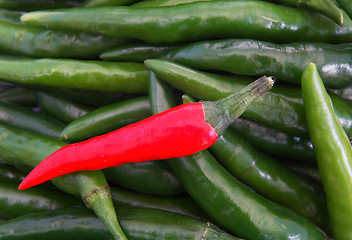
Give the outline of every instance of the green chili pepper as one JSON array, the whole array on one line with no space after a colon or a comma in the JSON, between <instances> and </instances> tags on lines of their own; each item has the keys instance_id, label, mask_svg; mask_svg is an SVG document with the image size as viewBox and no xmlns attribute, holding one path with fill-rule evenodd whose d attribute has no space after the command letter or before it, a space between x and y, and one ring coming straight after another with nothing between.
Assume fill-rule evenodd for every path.
<instances>
[{"instance_id":1,"label":"green chili pepper","mask_svg":"<svg viewBox=\"0 0 352 240\"><path fill-rule=\"evenodd\" d=\"M91 106L76 102L72 100L58 96L54 94L48 94L44 92L36 92L35 94L37 99L39 103L40 108L47 114L65 123L69 123L93 110ZM0 100L1 102L1 95Z\"/></svg>"},{"instance_id":2,"label":"green chili pepper","mask_svg":"<svg viewBox=\"0 0 352 240\"><path fill-rule=\"evenodd\" d=\"M17 87L0 94L0 102L10 103L20 105L22 106L33 107L38 105L35 95L34 91L25 88Z\"/></svg>"},{"instance_id":3,"label":"green chili pepper","mask_svg":"<svg viewBox=\"0 0 352 240\"><path fill-rule=\"evenodd\" d=\"M172 6L182 4L184 4L196 2L217 1L218 0L144 0L137 3L130 5L133 7L144 7L142 8L149 7L159 7ZM223 1L225 0L221 0Z\"/></svg>"},{"instance_id":4,"label":"green chili pepper","mask_svg":"<svg viewBox=\"0 0 352 240\"><path fill-rule=\"evenodd\" d=\"M24 174L13 166L6 164L1 164L0 167L0 182L3 183L20 184L23 180L25 176Z\"/></svg>"},{"instance_id":5,"label":"green chili pepper","mask_svg":"<svg viewBox=\"0 0 352 240\"><path fill-rule=\"evenodd\" d=\"M55 87L65 87L69 88L95 90L109 92L142 93L146 93L148 86L148 71L141 63L119 63L95 61L63 60L65 59L37 59L33 60L0 60L0 78L11 82L25 84L39 85Z\"/></svg>"},{"instance_id":6,"label":"green chili pepper","mask_svg":"<svg viewBox=\"0 0 352 240\"><path fill-rule=\"evenodd\" d=\"M247 188L220 166L208 151L205 150L184 158L167 160L168 162L179 178L189 194L211 218L228 231L233 234L244 238L253 239L289 239L297 235L302 239L324 239L324 235L309 221L285 208L258 195ZM152 102L162 102L154 107L156 111L163 111L168 107L172 107L173 100L166 84L161 85L157 83L157 78L152 73L150 90L159 93L151 96ZM168 97L163 99L166 92Z\"/></svg>"},{"instance_id":7,"label":"green chili pepper","mask_svg":"<svg viewBox=\"0 0 352 240\"><path fill-rule=\"evenodd\" d=\"M34 188L29 191L18 191L18 184L0 183L0 216L3 218L9 219L21 216L29 213L46 211L70 207L79 206L80 202L75 198L69 195L57 191L57 190L41 188Z\"/></svg>"},{"instance_id":8,"label":"green chili pepper","mask_svg":"<svg viewBox=\"0 0 352 240\"><path fill-rule=\"evenodd\" d=\"M305 115L301 90L296 87L276 84L273 89L249 106L242 116L243 117L271 127L298 137L308 137L308 130ZM164 60L148 60L144 62L157 76L166 81L178 89L198 99L207 100L215 100L229 95L234 92L238 91L251 81L243 77L227 76L212 74L194 70L179 64L172 63ZM352 110L351 103L334 94L330 94L335 107L335 110L348 136L352 136Z\"/></svg>"},{"instance_id":9,"label":"green chili pepper","mask_svg":"<svg viewBox=\"0 0 352 240\"><path fill-rule=\"evenodd\" d=\"M310 63L307 67L302 76L302 92L309 130L309 133L316 151L319 170L321 175L325 193L326 193L329 213L333 225L334 235L337 240L342 240L352 239L352 222L350 221L352 216L352 210L351 206L352 200L352 152L351 145L347 136L334 112L334 108L320 77L315 64Z\"/></svg>"},{"instance_id":10,"label":"green chili pepper","mask_svg":"<svg viewBox=\"0 0 352 240\"><path fill-rule=\"evenodd\" d=\"M348 0L336 0L338 4L340 4L342 8L346 11L349 17L352 18L352 2Z\"/></svg>"},{"instance_id":11,"label":"green chili pepper","mask_svg":"<svg viewBox=\"0 0 352 240\"><path fill-rule=\"evenodd\" d=\"M31 12L22 16L21 21L32 25L56 29L67 29L99 33L109 36L116 36L142 40L149 43L180 43L206 39L239 37L240 38L250 38L281 43L285 42L308 41L331 42L335 43L342 42L350 42L352 38L352 23L351 19L346 19L344 26L339 26L334 22L321 14L262 1L209 1L158 8L105 7L97 8L79 8L63 10Z\"/></svg>"},{"instance_id":12,"label":"green chili pepper","mask_svg":"<svg viewBox=\"0 0 352 240\"><path fill-rule=\"evenodd\" d=\"M138 121L150 116L150 105L147 97L140 97L136 98L127 100L110 105L105 106L94 110L79 118L67 125L62 131L59 138L61 140L65 140L73 142L86 139L112 131L127 125Z\"/></svg>"},{"instance_id":13,"label":"green chili pepper","mask_svg":"<svg viewBox=\"0 0 352 240\"><path fill-rule=\"evenodd\" d=\"M56 94L63 97L68 98L72 100L97 107L112 104L120 101L125 100L136 97L141 95L129 94L117 92L104 92L91 90L79 89L62 88L54 87L46 87L44 88L36 86L29 86L32 88L38 90L44 91L48 93Z\"/></svg>"},{"instance_id":14,"label":"green chili pepper","mask_svg":"<svg viewBox=\"0 0 352 240\"><path fill-rule=\"evenodd\" d=\"M331 232L331 225L326 206L326 200L324 194L320 188L316 188L312 182L300 177L286 168L274 159L255 150L250 144L230 130L227 130L217 141L216 143L209 148L220 163L233 175L238 179L247 184L257 192L271 200L280 204L306 217L316 224L326 232ZM186 95L182 98L184 103L195 101L190 97Z\"/></svg>"},{"instance_id":15,"label":"green chili pepper","mask_svg":"<svg viewBox=\"0 0 352 240\"><path fill-rule=\"evenodd\" d=\"M87 0L83 5L83 7L93 7L110 6L121 6L133 4L134 3L139 1L137 0Z\"/></svg>"},{"instance_id":16,"label":"green chili pepper","mask_svg":"<svg viewBox=\"0 0 352 240\"><path fill-rule=\"evenodd\" d=\"M301 7L301 6L310 8L325 15L333 20L338 24L343 25L344 20L343 11L337 6L335 2L328 0L319 1L313 0L302 1L294 0L277 0L277 2L285 4L290 5ZM132 5L132 7L159 7L172 6L176 5L196 2L215 1L217 0L145 0L139 2Z\"/></svg>"},{"instance_id":17,"label":"green chili pepper","mask_svg":"<svg viewBox=\"0 0 352 240\"><path fill-rule=\"evenodd\" d=\"M181 214L196 218L203 219L207 219L209 218L193 199L186 195L184 196L157 196L153 195L141 194L130 191L125 190L121 188L111 187L113 201L115 206L119 207L130 207L149 208L158 209Z\"/></svg>"},{"instance_id":18,"label":"green chili pepper","mask_svg":"<svg viewBox=\"0 0 352 240\"><path fill-rule=\"evenodd\" d=\"M317 164L314 150L313 145L309 138L299 137L282 132L275 129L257 123L247 119L239 118L228 128L230 129L251 143L252 146L259 150L269 154L275 156L282 158L290 159L301 162L305 165L310 165L314 166Z\"/></svg>"},{"instance_id":19,"label":"green chili pepper","mask_svg":"<svg viewBox=\"0 0 352 240\"><path fill-rule=\"evenodd\" d=\"M100 220L90 211L86 209L72 208L29 214L7 221L0 223L0 240L37 240L41 239L62 240L62 239L69 240L113 240L110 234Z\"/></svg>"},{"instance_id":20,"label":"green chili pepper","mask_svg":"<svg viewBox=\"0 0 352 240\"><path fill-rule=\"evenodd\" d=\"M352 60L352 48L351 44L340 44L336 45L325 43L301 43L277 44L249 39L227 39L225 40L219 40L196 42L176 49L171 51L163 58L168 59L193 68L208 70L217 70L224 71L240 75L254 76L271 75L276 77L281 81L287 81L296 84L300 84L300 78L306 65L311 61L315 61L326 86L333 88L340 88L348 86L352 84L352 68L350 64Z\"/></svg>"},{"instance_id":21,"label":"green chili pepper","mask_svg":"<svg viewBox=\"0 0 352 240\"><path fill-rule=\"evenodd\" d=\"M116 167L104 169L103 171L108 181L115 184L130 190L141 193L157 195L162 196L170 196L186 192L178 179L168 165L163 161L146 161L148 162L134 163L129 163Z\"/></svg>"},{"instance_id":22,"label":"green chili pepper","mask_svg":"<svg viewBox=\"0 0 352 240\"><path fill-rule=\"evenodd\" d=\"M17 105L0 102L0 123L25 130L35 132L47 136L55 138L59 137L60 133L64 128L64 124L54 119L39 113L35 112L30 109L23 107Z\"/></svg>"},{"instance_id":23,"label":"green chili pepper","mask_svg":"<svg viewBox=\"0 0 352 240\"><path fill-rule=\"evenodd\" d=\"M117 48L111 49L101 54L100 57L102 60L113 61L124 61L143 62L148 59L157 58L163 55L176 48L180 47L180 45L166 45L158 44L160 45L153 44L155 45L149 44L135 44L131 45L122 46Z\"/></svg>"},{"instance_id":24,"label":"green chili pepper","mask_svg":"<svg viewBox=\"0 0 352 240\"><path fill-rule=\"evenodd\" d=\"M47 9L64 8L78 7L80 6L82 1L76 0L0 0L0 8L12 10L26 11L30 11L43 9Z\"/></svg>"},{"instance_id":25,"label":"green chili pepper","mask_svg":"<svg viewBox=\"0 0 352 240\"><path fill-rule=\"evenodd\" d=\"M0 224L0 240L18 240L23 239L30 240L34 239L71 240L112 240L105 228L97 218L85 209L65 209L53 211L26 215ZM129 240L169 240L173 239L206 240L234 240L238 239L224 232L209 222L205 222L188 216L156 209L138 208L128 208L124 209L119 209L118 214L119 218Z\"/></svg>"},{"instance_id":26,"label":"green chili pepper","mask_svg":"<svg viewBox=\"0 0 352 240\"><path fill-rule=\"evenodd\" d=\"M126 239L119 225L112 201L111 192L102 171L91 171L87 172L81 171L53 179L52 182L60 189L70 194L81 197L87 207L92 209L109 230L114 238L115 239ZM0 158L7 163L15 165L19 164L34 167L46 157L65 145L64 143L48 137L5 126L0 126Z\"/></svg>"},{"instance_id":27,"label":"green chili pepper","mask_svg":"<svg viewBox=\"0 0 352 240\"><path fill-rule=\"evenodd\" d=\"M20 21L20 17L27 12L17 11L13 11L4 9L0 9L0 20L3 21L11 23L20 24L24 24Z\"/></svg>"},{"instance_id":28,"label":"green chili pepper","mask_svg":"<svg viewBox=\"0 0 352 240\"><path fill-rule=\"evenodd\" d=\"M78 58L82 59L93 58L97 58L99 54L107 50L118 46L127 42L127 39L113 38L95 34L80 32L51 30L43 29L20 24L16 24L3 21L0 21L0 32L1 36L0 43L0 48L9 52L34 57L72 58Z\"/></svg>"},{"instance_id":29,"label":"green chili pepper","mask_svg":"<svg viewBox=\"0 0 352 240\"><path fill-rule=\"evenodd\" d=\"M300 7L306 7L318 12L328 17L337 23L342 26L344 23L344 15L342 10L337 6L336 1L332 0L322 0L324 1L318 0L307 0L303 1L299 0L275 0L279 3L295 6Z\"/></svg>"},{"instance_id":30,"label":"green chili pepper","mask_svg":"<svg viewBox=\"0 0 352 240\"><path fill-rule=\"evenodd\" d=\"M322 187L322 183L320 174L318 169L316 168L318 167L307 166L302 164L290 162L288 161L287 163L287 161L283 163L286 167L299 174L313 181L318 185L316 186Z\"/></svg>"}]
</instances>

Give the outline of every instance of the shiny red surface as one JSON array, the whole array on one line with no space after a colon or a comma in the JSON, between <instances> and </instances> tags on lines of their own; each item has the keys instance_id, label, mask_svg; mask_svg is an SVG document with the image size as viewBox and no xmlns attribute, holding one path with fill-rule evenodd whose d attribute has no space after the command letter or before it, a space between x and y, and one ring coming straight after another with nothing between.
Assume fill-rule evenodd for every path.
<instances>
[{"instance_id":1,"label":"shiny red surface","mask_svg":"<svg viewBox=\"0 0 352 240\"><path fill-rule=\"evenodd\" d=\"M211 126L205 122L203 107L201 103L190 103L184 104L125 127L101 136L95 137L83 142L68 145L60 149L42 161L25 179L18 188L25 189L62 175L76 171L91 170L99 170L105 168L118 166L130 162L139 162L151 160L174 158L185 156L192 154L207 148L217 141L217 135Z\"/></svg>"}]
</instances>

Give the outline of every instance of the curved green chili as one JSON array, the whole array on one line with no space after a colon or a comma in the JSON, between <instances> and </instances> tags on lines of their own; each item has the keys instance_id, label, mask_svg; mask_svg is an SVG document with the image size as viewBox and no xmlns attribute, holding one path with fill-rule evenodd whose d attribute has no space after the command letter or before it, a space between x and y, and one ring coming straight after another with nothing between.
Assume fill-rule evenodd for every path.
<instances>
[{"instance_id":1,"label":"curved green chili","mask_svg":"<svg viewBox=\"0 0 352 240\"><path fill-rule=\"evenodd\" d=\"M250 120L242 118L238 118L229 128L230 129L251 143L252 146L259 150L274 156L290 159L301 162L305 165L316 165L316 158L314 148L312 143L309 138L299 137L285 133L276 129L266 126L262 125Z\"/></svg>"},{"instance_id":2,"label":"curved green chili","mask_svg":"<svg viewBox=\"0 0 352 240\"><path fill-rule=\"evenodd\" d=\"M86 139L109 132L127 125L138 121L150 116L150 106L147 96L127 100L98 108L92 111L70 123L64 128L60 134L59 139L62 140L73 142Z\"/></svg>"},{"instance_id":3,"label":"curved green chili","mask_svg":"<svg viewBox=\"0 0 352 240\"><path fill-rule=\"evenodd\" d=\"M90 90L80 89L61 88L55 87L46 87L44 88L36 85L36 86L31 85L30 88L35 90L44 91L48 93L56 94L63 97L71 99L75 101L94 106L98 107L115 103L120 101L125 100L139 96L141 95L136 94L129 94L117 92L106 92Z\"/></svg>"},{"instance_id":4,"label":"curved green chili","mask_svg":"<svg viewBox=\"0 0 352 240\"><path fill-rule=\"evenodd\" d=\"M118 47L113 49L109 49L108 51L102 53L99 57L103 60L112 61L124 61L143 62L148 59L157 58L167 53L176 48L180 47L180 45L173 45L153 44L155 45L149 44L135 44L131 45L127 45Z\"/></svg>"},{"instance_id":5,"label":"curved green chili","mask_svg":"<svg viewBox=\"0 0 352 240\"><path fill-rule=\"evenodd\" d=\"M300 236L300 239L324 239L324 235L309 221L285 208L265 199L248 189L221 167L208 151L204 150L195 154L179 159L170 159L168 162L179 178L189 194L212 219L231 233L244 238L253 239L289 239L295 236ZM151 101L155 106L155 111L163 111L167 108L170 108L174 102L169 89L166 85L162 83L151 73L151 85L150 90L152 94Z\"/></svg>"},{"instance_id":6,"label":"curved green chili","mask_svg":"<svg viewBox=\"0 0 352 240\"><path fill-rule=\"evenodd\" d=\"M184 4L198 2L215 1L217 0L143 0L139 2L131 5L133 7L139 7L143 8L150 7L158 7L173 6L181 4Z\"/></svg>"},{"instance_id":7,"label":"curved green chili","mask_svg":"<svg viewBox=\"0 0 352 240\"><path fill-rule=\"evenodd\" d=\"M94 34L81 32L53 30L43 29L21 24L16 24L3 21L0 21L0 32L1 36L0 43L0 49L13 53L34 57L70 58L89 59L96 58L103 52L116 47L127 42L126 39L115 38Z\"/></svg>"},{"instance_id":8,"label":"curved green chili","mask_svg":"<svg viewBox=\"0 0 352 240\"><path fill-rule=\"evenodd\" d=\"M87 0L83 5L83 7L93 7L110 6L120 6L129 5L139 1L140 0Z\"/></svg>"},{"instance_id":9,"label":"curved green chili","mask_svg":"<svg viewBox=\"0 0 352 240\"><path fill-rule=\"evenodd\" d=\"M21 17L21 21L32 25L56 29L67 29L100 33L109 36L116 36L137 39L150 43L176 43L187 42L205 39L224 38L251 38L276 42L314 41L325 42L350 42L352 38L352 23L351 19L346 19L344 26L339 26L334 22L321 14L310 11L284 6L262 1L211 1L156 8L139 8L123 7L79 8L64 10L58 10L54 12L46 11L39 11L26 14Z\"/></svg>"},{"instance_id":10,"label":"curved green chili","mask_svg":"<svg viewBox=\"0 0 352 240\"><path fill-rule=\"evenodd\" d=\"M23 173L13 166L6 164L1 164L0 167L0 182L2 183L6 183L19 184L24 179L25 175Z\"/></svg>"},{"instance_id":11,"label":"curved green chili","mask_svg":"<svg viewBox=\"0 0 352 240\"><path fill-rule=\"evenodd\" d=\"M288 168L297 173L313 181L318 185L316 186L322 187L322 183L321 178L319 171L316 167L311 166L307 166L302 164L290 162L284 162L283 164Z\"/></svg>"},{"instance_id":12,"label":"curved green chili","mask_svg":"<svg viewBox=\"0 0 352 240\"><path fill-rule=\"evenodd\" d=\"M0 0L0 8L12 10L26 11L30 11L43 9L47 9L64 8L78 7L80 6L82 1L78 0Z\"/></svg>"},{"instance_id":13,"label":"curved green chili","mask_svg":"<svg viewBox=\"0 0 352 240\"><path fill-rule=\"evenodd\" d=\"M55 119L33 111L31 109L13 104L9 104L4 102L0 102L0 123L25 130L35 132L49 137L58 138L62 130L64 129L65 125Z\"/></svg>"},{"instance_id":14,"label":"curved green chili","mask_svg":"<svg viewBox=\"0 0 352 240\"><path fill-rule=\"evenodd\" d=\"M348 0L336 0L337 3L341 5L341 6L346 12L351 19L352 17L352 2Z\"/></svg>"},{"instance_id":15,"label":"curved green chili","mask_svg":"<svg viewBox=\"0 0 352 240\"><path fill-rule=\"evenodd\" d=\"M344 23L344 15L343 10L339 8L334 0L283 0L276 0L276 2L289 5L300 7L306 7L318 12L328 17L337 23L342 26Z\"/></svg>"},{"instance_id":16,"label":"curved green chili","mask_svg":"<svg viewBox=\"0 0 352 240\"><path fill-rule=\"evenodd\" d=\"M110 233L98 218L89 210L82 208L68 208L59 210L28 214L8 221L2 222L0 225L0 240L36 240L40 239L63 240L61 239L70 240L113 240Z\"/></svg>"},{"instance_id":17,"label":"curved green chili","mask_svg":"<svg viewBox=\"0 0 352 240\"><path fill-rule=\"evenodd\" d=\"M29 107L34 107L38 105L35 95L35 92L31 90L24 88L20 87L16 87L0 94L0 102L10 103Z\"/></svg>"},{"instance_id":18,"label":"curved green chili","mask_svg":"<svg viewBox=\"0 0 352 240\"><path fill-rule=\"evenodd\" d=\"M162 196L170 196L186 192L178 179L170 168L165 162L161 161L146 161L148 162L134 163L129 163L116 167L104 169L103 171L108 181L122 187L141 193L157 195Z\"/></svg>"},{"instance_id":19,"label":"curved green chili","mask_svg":"<svg viewBox=\"0 0 352 240\"><path fill-rule=\"evenodd\" d=\"M304 43L300 42L285 44L279 44L249 39L227 39L225 40L217 40L197 42L175 49L166 54L163 58L197 69L226 71L234 74L252 76L260 76L264 75L271 76L275 76L280 81L300 84L300 78L307 64L311 61L315 61L326 86L332 88L340 88L348 86L352 84L352 67L350 63L352 60L352 48L351 44L339 44L337 45L325 43Z\"/></svg>"},{"instance_id":20,"label":"curved green chili","mask_svg":"<svg viewBox=\"0 0 352 240\"><path fill-rule=\"evenodd\" d=\"M309 133L316 151L319 170L322 180L327 199L328 208L334 231L334 235L337 240L345 240L352 239L352 223L350 220L352 216L352 210L351 206L352 200L352 151L350 142L337 117L336 117L332 103L316 68L315 64L310 63L307 67L302 76L302 92L309 130Z\"/></svg>"},{"instance_id":21,"label":"curved green chili","mask_svg":"<svg viewBox=\"0 0 352 240\"><path fill-rule=\"evenodd\" d=\"M257 192L263 196L286 207L299 214L306 217L316 224L326 232L331 232L331 225L326 206L326 200L324 194L320 188L316 188L310 181L300 177L286 168L274 159L257 151L247 142L229 129L218 139L216 143L209 148L219 162L233 175L238 179L247 184ZM183 102L193 102L195 101L187 95L183 97Z\"/></svg>"},{"instance_id":22,"label":"curved green chili","mask_svg":"<svg viewBox=\"0 0 352 240\"><path fill-rule=\"evenodd\" d=\"M158 209L181 214L201 219L207 219L209 218L193 199L186 195L176 196L157 196L153 195L136 193L134 192L125 190L121 188L111 187L113 201L115 206L119 207L128 207L149 208Z\"/></svg>"},{"instance_id":23,"label":"curved green chili","mask_svg":"<svg viewBox=\"0 0 352 240\"><path fill-rule=\"evenodd\" d=\"M271 127L298 137L308 137L308 132L301 90L296 87L276 84L273 89L249 106L242 116L243 117ZM207 73L191 69L182 65L163 60L147 60L145 63L147 67L154 71L156 75L176 88L198 99L209 100L219 99L237 91L250 82L250 79L242 77L220 75ZM350 102L334 94L330 94L335 107L335 110L348 136L352 136L352 108Z\"/></svg>"},{"instance_id":24,"label":"curved green chili","mask_svg":"<svg viewBox=\"0 0 352 240\"><path fill-rule=\"evenodd\" d=\"M29 240L46 239L59 240L63 239L68 240L112 240L112 239L105 227L93 214L85 209L65 209L53 211L26 215L0 224L0 240L17 240L24 239ZM169 240L174 239L201 240L239 240L238 238L231 236L213 225L209 222L205 222L188 216L156 209L138 208L127 208L118 210L118 216L121 220L121 224L129 240Z\"/></svg>"},{"instance_id":25,"label":"curved green chili","mask_svg":"<svg viewBox=\"0 0 352 240\"><path fill-rule=\"evenodd\" d=\"M34 188L29 191L18 191L18 184L0 183L0 216L3 218L9 219L21 216L29 213L49 211L70 207L79 206L80 204L79 200L71 196L59 191L51 189L39 188Z\"/></svg>"},{"instance_id":26,"label":"curved green chili","mask_svg":"<svg viewBox=\"0 0 352 240\"><path fill-rule=\"evenodd\" d=\"M146 93L148 86L148 78L149 70L139 63L127 62L119 62L85 61L62 59L56 59L42 58L44 59L24 60L0 60L0 78L7 81L20 84L27 84L45 86L74 88L110 92L139 93Z\"/></svg>"},{"instance_id":27,"label":"curved green chili","mask_svg":"<svg viewBox=\"0 0 352 240\"><path fill-rule=\"evenodd\" d=\"M27 12L17 11L13 11L4 9L0 9L0 20L3 21L11 23L20 24L24 24L20 21L20 17Z\"/></svg>"},{"instance_id":28,"label":"curved green chili","mask_svg":"<svg viewBox=\"0 0 352 240\"><path fill-rule=\"evenodd\" d=\"M125 239L124 235L119 225L116 215L111 196L111 192L107 183L105 177L101 171L93 171L85 172L77 172L53 179L52 182L60 189L70 194L81 197L87 207L92 209L109 230L115 239ZM47 156L65 145L65 143L59 141L48 137L5 126L0 126L0 158L7 163L15 165L19 164L34 167Z\"/></svg>"},{"instance_id":29,"label":"curved green chili","mask_svg":"<svg viewBox=\"0 0 352 240\"><path fill-rule=\"evenodd\" d=\"M40 107L42 111L51 116L65 123L69 123L93 110L94 108L90 106L65 98L59 96L54 94L50 94L43 92L36 92L35 95L38 101ZM1 100L1 94L0 96L0 102Z\"/></svg>"}]
</instances>

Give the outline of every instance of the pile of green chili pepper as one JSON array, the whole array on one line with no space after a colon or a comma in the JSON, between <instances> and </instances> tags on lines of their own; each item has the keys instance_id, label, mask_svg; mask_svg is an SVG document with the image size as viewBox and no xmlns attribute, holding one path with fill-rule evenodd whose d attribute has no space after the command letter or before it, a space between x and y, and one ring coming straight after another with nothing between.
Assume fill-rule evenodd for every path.
<instances>
[{"instance_id":1,"label":"pile of green chili pepper","mask_svg":"<svg viewBox=\"0 0 352 240\"><path fill-rule=\"evenodd\" d=\"M109 240L237 240L352 240L352 92L352 2L348 0L107 0L0 0L0 240L40 239Z\"/></svg>"}]
</instances>

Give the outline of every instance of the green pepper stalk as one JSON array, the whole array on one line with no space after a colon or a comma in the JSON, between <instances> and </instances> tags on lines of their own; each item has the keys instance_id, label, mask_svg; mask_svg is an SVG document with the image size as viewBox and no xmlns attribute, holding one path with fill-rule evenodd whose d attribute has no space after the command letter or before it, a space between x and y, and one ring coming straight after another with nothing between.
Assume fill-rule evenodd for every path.
<instances>
[{"instance_id":1,"label":"green pepper stalk","mask_svg":"<svg viewBox=\"0 0 352 240\"><path fill-rule=\"evenodd\" d=\"M335 114L333 106L330 98L326 91L315 65L311 62L307 67L302 76L302 93L310 136L316 152L319 170L322 180L324 189L326 194L329 214L333 225L333 229L336 240L352 240L352 150L349 140L338 119Z\"/></svg>"},{"instance_id":2,"label":"green pepper stalk","mask_svg":"<svg viewBox=\"0 0 352 240\"><path fill-rule=\"evenodd\" d=\"M101 220L104 223L116 240L119 239L126 239L126 238L119 225L116 215L115 209L113 206L111 193L105 178L101 171L89 171L70 174L53 179L52 182L60 189L68 193L76 196L80 196L88 208L92 209ZM19 164L34 167L44 158L66 144L62 142L49 137L5 126L0 126L0 158L6 162L14 165Z\"/></svg>"}]
</instances>

